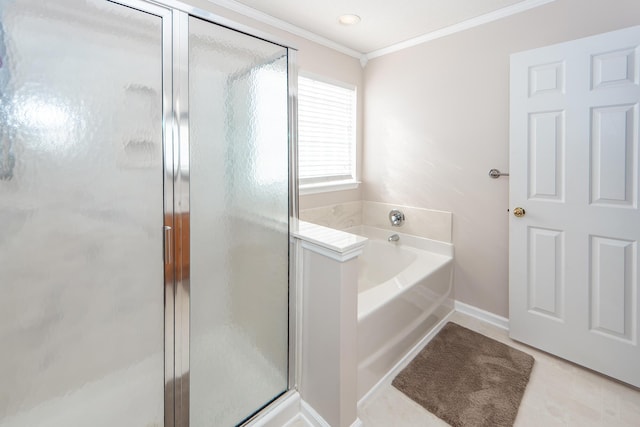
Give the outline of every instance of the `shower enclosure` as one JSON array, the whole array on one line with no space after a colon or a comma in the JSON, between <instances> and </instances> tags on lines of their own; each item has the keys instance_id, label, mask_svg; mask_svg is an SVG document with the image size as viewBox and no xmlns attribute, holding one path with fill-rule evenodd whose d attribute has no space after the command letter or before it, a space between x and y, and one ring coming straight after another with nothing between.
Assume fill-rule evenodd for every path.
<instances>
[{"instance_id":1,"label":"shower enclosure","mask_svg":"<svg viewBox=\"0 0 640 427\"><path fill-rule=\"evenodd\" d=\"M292 387L289 358L289 221L295 210L291 161L293 119L294 52L286 46L231 29L226 21L179 2L131 0L2 0L0 12L0 427L115 426L123 427L224 426L240 425Z\"/></svg>"}]
</instances>

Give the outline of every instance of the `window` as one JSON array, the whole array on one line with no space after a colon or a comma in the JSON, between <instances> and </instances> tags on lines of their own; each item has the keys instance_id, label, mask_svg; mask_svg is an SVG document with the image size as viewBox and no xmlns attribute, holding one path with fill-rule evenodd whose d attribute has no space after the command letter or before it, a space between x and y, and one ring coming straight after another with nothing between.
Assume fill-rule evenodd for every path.
<instances>
[{"instance_id":1,"label":"window","mask_svg":"<svg viewBox=\"0 0 640 427\"><path fill-rule=\"evenodd\" d=\"M356 157L356 88L345 84L330 83L301 75L298 80L298 128L299 134L298 149L300 190L302 194L316 192L353 188L357 186L355 171Z\"/></svg>"}]
</instances>

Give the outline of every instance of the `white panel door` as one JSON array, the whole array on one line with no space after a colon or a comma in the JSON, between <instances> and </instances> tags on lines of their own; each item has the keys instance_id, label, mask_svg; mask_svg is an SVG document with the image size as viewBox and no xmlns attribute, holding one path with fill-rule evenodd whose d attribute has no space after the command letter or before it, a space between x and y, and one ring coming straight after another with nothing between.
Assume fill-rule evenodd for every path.
<instances>
[{"instance_id":1,"label":"white panel door","mask_svg":"<svg viewBox=\"0 0 640 427\"><path fill-rule=\"evenodd\" d=\"M640 386L640 320L638 314L640 299L638 274L640 230L639 177L640 26L511 55L510 207L510 336L515 339L636 386ZM516 217L513 210L517 207L525 209L525 216Z\"/></svg>"}]
</instances>

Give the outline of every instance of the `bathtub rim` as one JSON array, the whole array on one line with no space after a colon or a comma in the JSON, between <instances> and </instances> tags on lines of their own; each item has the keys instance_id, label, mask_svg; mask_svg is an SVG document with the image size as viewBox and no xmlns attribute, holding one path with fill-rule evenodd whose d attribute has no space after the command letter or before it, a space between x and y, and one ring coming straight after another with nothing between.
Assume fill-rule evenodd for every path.
<instances>
[{"instance_id":1,"label":"bathtub rim","mask_svg":"<svg viewBox=\"0 0 640 427\"><path fill-rule=\"evenodd\" d=\"M367 225L360 225L347 228L343 230L344 232L357 235L369 239L386 241L392 234L397 234L401 238L396 242L388 242L391 244L408 246L425 251L447 256L454 257L454 245L448 242L436 240L404 233L400 229L391 231Z\"/></svg>"}]
</instances>

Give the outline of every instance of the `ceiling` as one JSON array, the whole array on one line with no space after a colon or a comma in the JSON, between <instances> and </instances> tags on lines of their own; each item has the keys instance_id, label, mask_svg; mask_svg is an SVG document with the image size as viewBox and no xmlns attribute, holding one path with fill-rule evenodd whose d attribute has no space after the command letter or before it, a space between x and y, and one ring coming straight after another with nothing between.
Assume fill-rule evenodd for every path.
<instances>
[{"instance_id":1,"label":"ceiling","mask_svg":"<svg viewBox=\"0 0 640 427\"><path fill-rule=\"evenodd\" d=\"M501 9L515 7L520 3L530 3L536 0L402 0L393 2L388 0L317 0L313 1L293 0L236 0L236 2L315 34L362 54L366 54L455 25L486 14L495 13ZM338 17L344 14L354 14L361 17L361 22L355 25L349 26L338 23Z\"/></svg>"}]
</instances>

